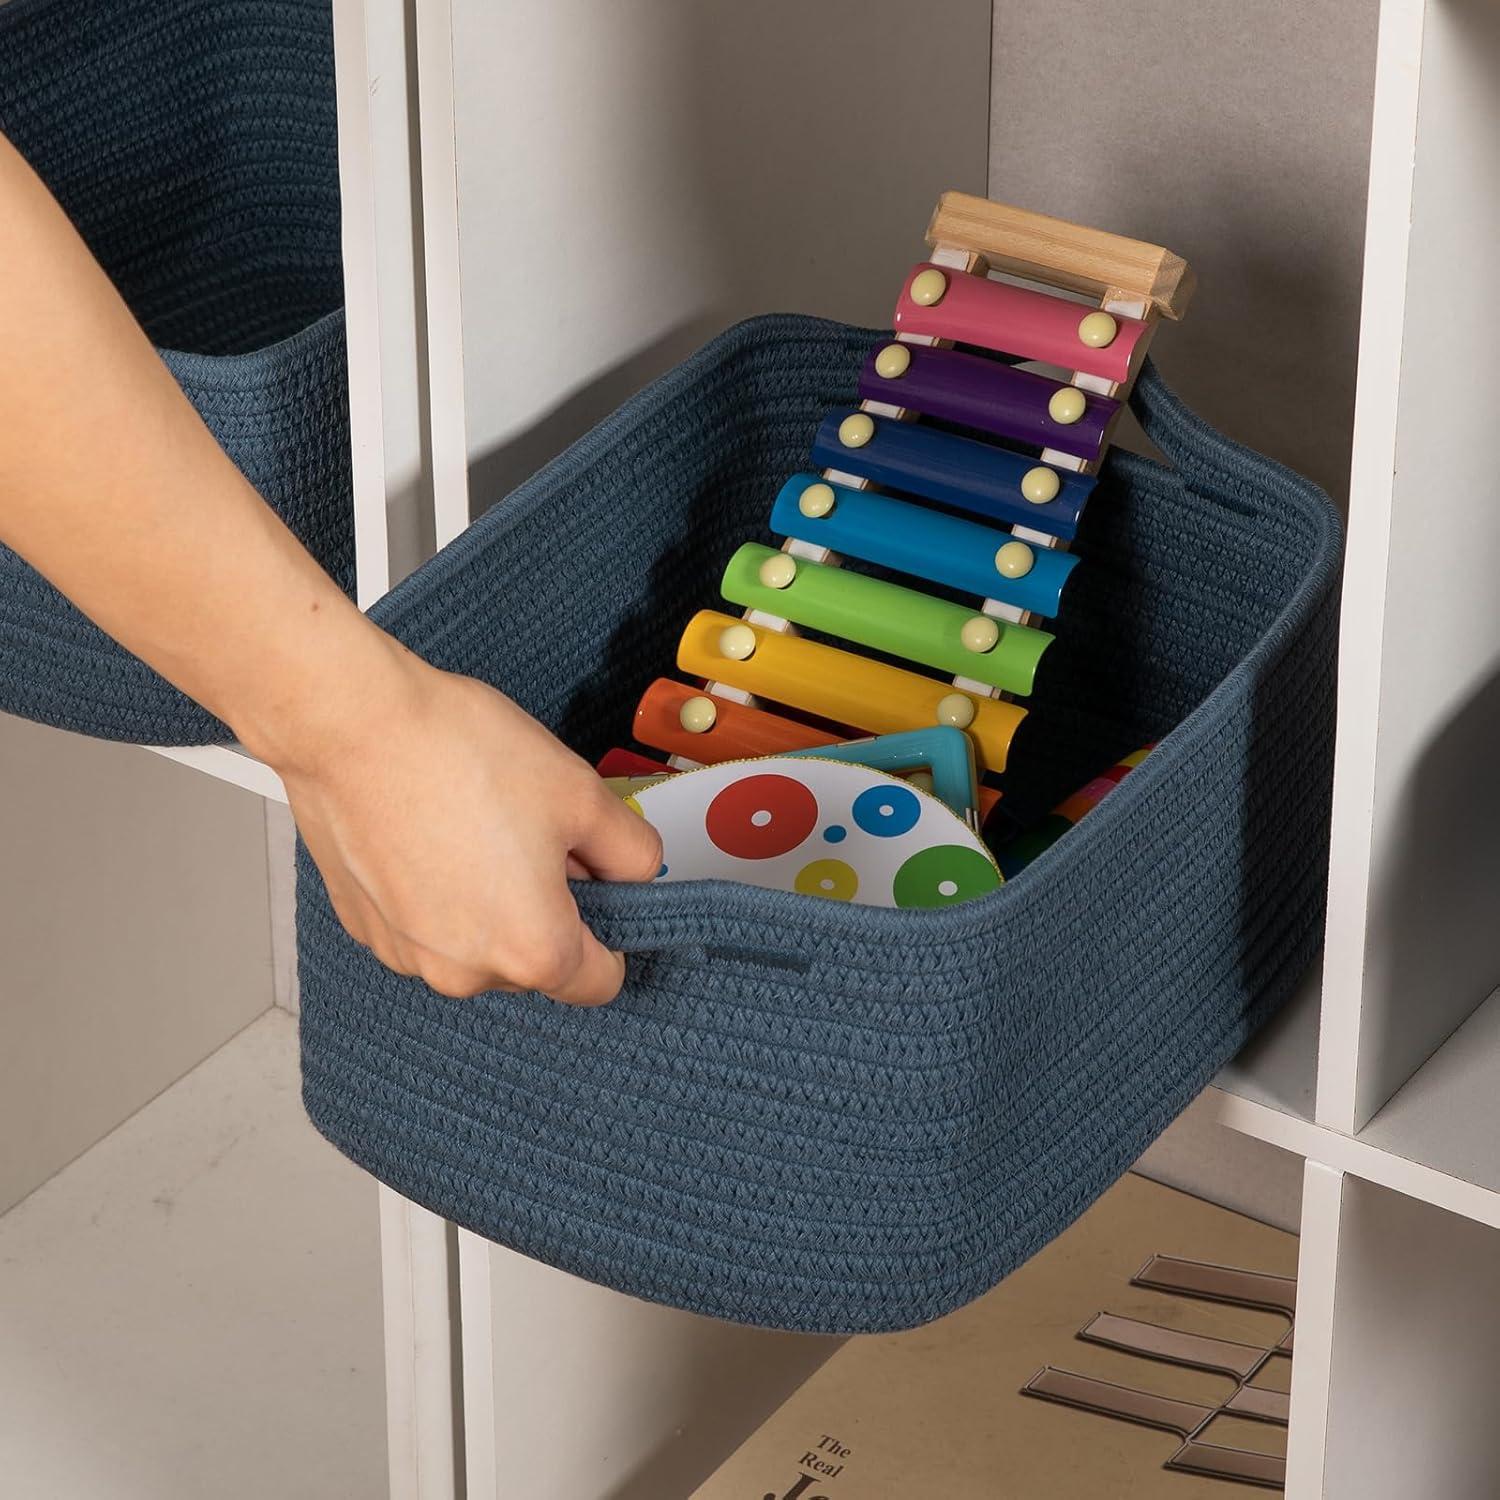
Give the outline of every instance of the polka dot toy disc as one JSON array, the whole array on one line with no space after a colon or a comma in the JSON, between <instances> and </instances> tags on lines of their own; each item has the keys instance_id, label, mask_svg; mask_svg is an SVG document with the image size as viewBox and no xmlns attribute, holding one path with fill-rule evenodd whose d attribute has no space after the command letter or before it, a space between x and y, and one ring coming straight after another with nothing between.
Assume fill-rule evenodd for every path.
<instances>
[{"instance_id":1,"label":"polka dot toy disc","mask_svg":"<svg viewBox=\"0 0 1500 1500\"><path fill-rule=\"evenodd\" d=\"M664 854L659 880L723 879L824 898L886 907L937 908L972 899L998 887L1003 877L980 838L940 800L903 781L859 765L817 759L772 757L714 765L670 777L635 793L629 802L661 833Z\"/></svg>"}]
</instances>

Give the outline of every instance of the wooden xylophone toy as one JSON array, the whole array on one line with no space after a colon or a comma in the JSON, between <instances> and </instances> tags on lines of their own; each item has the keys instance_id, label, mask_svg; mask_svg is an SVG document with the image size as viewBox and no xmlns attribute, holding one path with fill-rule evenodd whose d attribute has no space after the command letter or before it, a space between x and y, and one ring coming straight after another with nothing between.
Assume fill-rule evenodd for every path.
<instances>
[{"instance_id":1,"label":"wooden xylophone toy","mask_svg":"<svg viewBox=\"0 0 1500 1500\"><path fill-rule=\"evenodd\" d=\"M887 736L944 724L967 732L981 779L1000 776L1051 635L1040 623L1057 616L1079 558L1069 551L1120 411L1159 319L1181 317L1194 284L1187 264L1166 249L951 191L941 196L927 233L931 256L908 273L896 304L892 338L869 354L858 380L859 407L829 412L816 432L809 469L789 478L774 499L768 525L781 550L748 541L728 560L721 593L743 616L706 609L690 619L678 647L677 666L703 687L658 678L646 691L635 713L635 739L669 757L666 767L629 752L614 752L607 770L639 775L830 746L864 735ZM902 667L798 634L799 626L913 665ZM971 596L973 605L931 594L887 574ZM982 780L977 814L987 816L999 793ZM841 570L844 556L880 571Z\"/></svg>"}]
</instances>

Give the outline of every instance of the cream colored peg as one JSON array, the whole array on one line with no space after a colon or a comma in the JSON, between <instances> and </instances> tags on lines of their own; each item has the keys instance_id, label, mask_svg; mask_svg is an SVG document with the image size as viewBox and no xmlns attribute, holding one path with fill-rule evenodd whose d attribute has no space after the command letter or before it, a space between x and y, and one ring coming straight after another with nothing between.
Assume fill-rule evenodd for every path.
<instances>
[{"instance_id":1,"label":"cream colored peg","mask_svg":"<svg viewBox=\"0 0 1500 1500\"><path fill-rule=\"evenodd\" d=\"M836 496L832 487L827 483L817 482L806 487L799 498L798 504L800 513L807 518L824 518L833 511L836 501Z\"/></svg>"},{"instance_id":2,"label":"cream colored peg","mask_svg":"<svg viewBox=\"0 0 1500 1500\"><path fill-rule=\"evenodd\" d=\"M690 733L701 734L713 728L717 717L717 710L713 699L705 695L697 695L684 700L679 711L679 721L682 728Z\"/></svg>"},{"instance_id":3,"label":"cream colored peg","mask_svg":"<svg viewBox=\"0 0 1500 1500\"><path fill-rule=\"evenodd\" d=\"M728 659L738 661L748 660L756 651L757 639L754 631L749 625L737 624L725 628L720 634L718 644L721 655Z\"/></svg>"},{"instance_id":4,"label":"cream colored peg","mask_svg":"<svg viewBox=\"0 0 1500 1500\"><path fill-rule=\"evenodd\" d=\"M1051 419L1061 425L1071 425L1079 421L1086 411L1087 404L1083 392L1072 386L1064 386L1055 391L1049 401L1048 412Z\"/></svg>"},{"instance_id":5,"label":"cream colored peg","mask_svg":"<svg viewBox=\"0 0 1500 1500\"><path fill-rule=\"evenodd\" d=\"M911 301L920 306L933 306L940 302L946 293L948 282L944 272L934 267L928 267L916 275L911 282L910 291Z\"/></svg>"},{"instance_id":6,"label":"cream colored peg","mask_svg":"<svg viewBox=\"0 0 1500 1500\"><path fill-rule=\"evenodd\" d=\"M967 694L955 692L946 695L940 699L936 707L935 716L938 724L963 729L968 728L974 721L976 710L974 702Z\"/></svg>"},{"instance_id":7,"label":"cream colored peg","mask_svg":"<svg viewBox=\"0 0 1500 1500\"><path fill-rule=\"evenodd\" d=\"M1097 349L1108 347L1114 340L1118 332L1118 323L1112 315L1103 311L1094 311L1084 316L1079 322L1077 331L1080 341L1088 347Z\"/></svg>"},{"instance_id":8,"label":"cream colored peg","mask_svg":"<svg viewBox=\"0 0 1500 1500\"><path fill-rule=\"evenodd\" d=\"M1032 504L1045 504L1055 499L1060 492L1061 482L1059 475L1052 469L1046 466L1039 465L1030 469L1023 475L1020 486L1023 497Z\"/></svg>"},{"instance_id":9,"label":"cream colored peg","mask_svg":"<svg viewBox=\"0 0 1500 1500\"><path fill-rule=\"evenodd\" d=\"M787 588L795 579L797 571L796 559L785 553L777 553L763 560L758 572L759 581L766 587L779 590Z\"/></svg>"},{"instance_id":10,"label":"cream colored peg","mask_svg":"<svg viewBox=\"0 0 1500 1500\"><path fill-rule=\"evenodd\" d=\"M857 412L845 417L838 428L838 437L841 444L848 448L859 448L865 446L875 434L875 422L867 413Z\"/></svg>"},{"instance_id":11,"label":"cream colored peg","mask_svg":"<svg viewBox=\"0 0 1500 1500\"><path fill-rule=\"evenodd\" d=\"M905 375L910 365L910 350L904 343L894 342L882 348L876 356L875 365L876 374L885 379L895 379Z\"/></svg>"},{"instance_id":12,"label":"cream colored peg","mask_svg":"<svg viewBox=\"0 0 1500 1500\"><path fill-rule=\"evenodd\" d=\"M1018 579L1028 575L1034 565L1035 557L1031 548L1024 542L1013 540L1003 544L995 553L995 565L998 572L1003 576L1010 579Z\"/></svg>"},{"instance_id":13,"label":"cream colored peg","mask_svg":"<svg viewBox=\"0 0 1500 1500\"><path fill-rule=\"evenodd\" d=\"M960 631L960 640L965 649L976 654L985 654L992 650L1000 639L1000 628L994 619L985 615L975 615L966 621Z\"/></svg>"}]
</instances>

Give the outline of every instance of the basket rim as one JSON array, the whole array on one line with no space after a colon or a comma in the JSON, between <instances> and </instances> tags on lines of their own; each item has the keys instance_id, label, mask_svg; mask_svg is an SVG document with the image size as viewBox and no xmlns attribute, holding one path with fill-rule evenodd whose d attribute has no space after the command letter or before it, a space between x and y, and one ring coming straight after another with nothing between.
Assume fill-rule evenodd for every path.
<instances>
[{"instance_id":1,"label":"basket rim","mask_svg":"<svg viewBox=\"0 0 1500 1500\"><path fill-rule=\"evenodd\" d=\"M273 377L281 379L287 366L303 363L317 356L333 341L344 336L345 307L341 304L280 339L253 349L219 355L164 347L157 347L156 353L181 383L190 384L195 390L241 392L249 381L261 382Z\"/></svg>"},{"instance_id":2,"label":"basket rim","mask_svg":"<svg viewBox=\"0 0 1500 1500\"><path fill-rule=\"evenodd\" d=\"M1204 729L1224 718L1282 657L1336 584L1341 563L1342 521L1324 490L1274 460L1230 440L1186 407L1147 359L1130 400L1144 428L1206 505L1226 505L1217 491L1231 472L1250 477L1285 509L1302 514L1312 532L1312 562L1266 629L1229 672L1059 848L1043 854L1022 882L1008 882L985 896L944 909L913 911L838 903L719 880L648 884L571 882L583 919L611 944L628 952L724 944L725 927L736 927L749 945L801 958L817 958L831 947L937 949L964 943L993 927L1001 910L1016 918L1027 903L1051 901L1051 892L1098 843L1110 842L1183 766ZM453 572L531 515L557 487L575 479L712 369L765 341L811 338L841 343L884 333L802 314L770 313L738 321L637 393L500 501L368 609L371 620L389 630ZM1115 450L1110 461L1127 472L1161 472L1165 466L1138 454ZM1204 476L1201 488L1183 465Z\"/></svg>"}]
</instances>

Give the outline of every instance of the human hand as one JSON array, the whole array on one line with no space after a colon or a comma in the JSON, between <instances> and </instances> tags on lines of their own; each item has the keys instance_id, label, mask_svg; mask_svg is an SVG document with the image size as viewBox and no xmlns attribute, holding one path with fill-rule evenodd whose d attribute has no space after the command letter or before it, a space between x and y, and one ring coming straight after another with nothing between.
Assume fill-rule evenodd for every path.
<instances>
[{"instance_id":1,"label":"human hand","mask_svg":"<svg viewBox=\"0 0 1500 1500\"><path fill-rule=\"evenodd\" d=\"M603 948L582 923L566 884L568 874L647 880L660 868L656 833L614 797L588 767L512 703L481 683L436 671L366 620L230 462L46 188L0 135L0 320L8 349L0 373L0 541L22 555L105 631L232 727L245 747L280 772L301 830L344 926L388 965L458 997L495 987L537 988L571 1003L601 1003L617 994L624 960Z\"/></svg>"},{"instance_id":2,"label":"human hand","mask_svg":"<svg viewBox=\"0 0 1500 1500\"><path fill-rule=\"evenodd\" d=\"M436 670L382 636L390 662L372 693L365 677L355 717L304 744L263 755L281 772L300 832L322 874L335 911L350 934L396 972L419 976L441 994L465 998L489 989L538 990L565 1002L592 1006L614 998L624 979L624 959L604 947L582 922L566 882L569 876L648 881L660 867L661 843L652 827L611 794L592 769L507 698L481 682Z\"/></svg>"}]
</instances>

